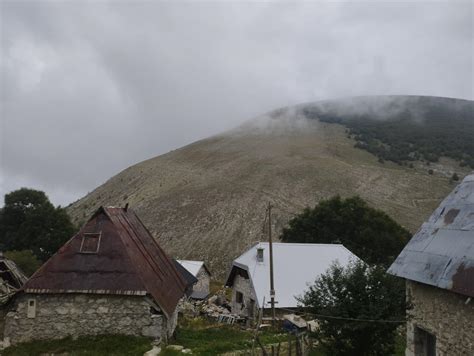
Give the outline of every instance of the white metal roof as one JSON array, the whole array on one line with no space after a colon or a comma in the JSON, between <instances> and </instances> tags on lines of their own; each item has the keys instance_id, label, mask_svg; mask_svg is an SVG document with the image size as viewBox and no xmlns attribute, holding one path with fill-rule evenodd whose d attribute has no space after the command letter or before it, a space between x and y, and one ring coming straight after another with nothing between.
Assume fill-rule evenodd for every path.
<instances>
[{"instance_id":1,"label":"white metal roof","mask_svg":"<svg viewBox=\"0 0 474 356\"><path fill-rule=\"evenodd\" d=\"M275 288L275 300L279 303L275 306L282 308L297 307L297 301L295 297L303 295L308 288L308 284L312 284L321 274L325 273L332 264L337 261L342 266L346 266L351 260L356 261L357 257L341 244L314 244L292 243L273 243L274 280ZM265 308L269 307L268 303L270 299L269 264L269 247L267 242L260 242L244 253L233 262L233 268L237 267L247 270L255 291L258 301L259 308L265 296ZM258 247L264 248L264 257L263 262L258 262L256 257Z\"/></svg>"},{"instance_id":2,"label":"white metal roof","mask_svg":"<svg viewBox=\"0 0 474 356\"><path fill-rule=\"evenodd\" d=\"M199 271L204 264L204 262L203 261L183 260L177 260L178 264L179 263L186 269L194 276L197 277L197 275Z\"/></svg>"}]
</instances>

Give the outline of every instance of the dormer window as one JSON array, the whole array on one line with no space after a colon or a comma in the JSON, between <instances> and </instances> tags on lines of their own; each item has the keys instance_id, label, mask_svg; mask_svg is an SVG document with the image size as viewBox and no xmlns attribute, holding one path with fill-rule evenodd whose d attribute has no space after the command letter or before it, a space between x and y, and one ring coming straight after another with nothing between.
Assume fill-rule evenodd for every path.
<instances>
[{"instance_id":1,"label":"dormer window","mask_svg":"<svg viewBox=\"0 0 474 356\"><path fill-rule=\"evenodd\" d=\"M99 250L100 245L101 233L84 233L83 236L81 244L80 251L82 253L97 254Z\"/></svg>"},{"instance_id":2,"label":"dormer window","mask_svg":"<svg viewBox=\"0 0 474 356\"><path fill-rule=\"evenodd\" d=\"M264 248L260 247L258 247L257 250L257 262L264 262Z\"/></svg>"}]
</instances>

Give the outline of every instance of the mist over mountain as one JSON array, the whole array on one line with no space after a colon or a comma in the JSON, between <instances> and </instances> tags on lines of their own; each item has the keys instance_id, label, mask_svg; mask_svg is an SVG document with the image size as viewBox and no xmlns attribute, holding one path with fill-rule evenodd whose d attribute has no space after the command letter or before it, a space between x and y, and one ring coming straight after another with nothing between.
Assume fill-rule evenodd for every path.
<instances>
[{"instance_id":1,"label":"mist over mountain","mask_svg":"<svg viewBox=\"0 0 474 356\"><path fill-rule=\"evenodd\" d=\"M452 175L456 172L461 178L470 171L468 158L472 156L471 145L465 137L472 137L472 101L429 97L398 97L364 97L305 104L277 110L248 121L238 128L194 143L127 168L70 206L68 210L76 223L81 223L100 205L123 205L129 203L164 248L176 258L205 259L216 277L223 277L231 260L256 241L267 239L263 231L266 204L274 204L273 227L277 235L292 216L323 199L339 194L344 197L359 195L373 206L383 210L413 233L438 204L453 188ZM382 157L382 152L407 153L397 161ZM447 150L445 146L445 135L455 142L461 137L462 144ZM419 145L411 139L413 135L433 144ZM407 141L409 152L403 151L401 141ZM413 133L407 140L404 129ZM430 124L439 129L427 130ZM449 127L444 136L439 133ZM380 152L369 149L378 146Z\"/></svg>"}]
</instances>

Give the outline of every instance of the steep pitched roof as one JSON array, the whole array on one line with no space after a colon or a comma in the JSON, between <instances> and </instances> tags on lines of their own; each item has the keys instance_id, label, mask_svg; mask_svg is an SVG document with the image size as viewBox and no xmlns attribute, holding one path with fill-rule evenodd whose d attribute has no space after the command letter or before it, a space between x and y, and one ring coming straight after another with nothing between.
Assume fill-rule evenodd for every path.
<instances>
[{"instance_id":1,"label":"steep pitched roof","mask_svg":"<svg viewBox=\"0 0 474 356\"><path fill-rule=\"evenodd\" d=\"M101 207L82 228L79 232L64 245L27 281L23 288L24 292L35 293L87 293L100 294L151 295L167 316L173 312L179 300L183 296L186 286L185 282L171 260L154 239L135 213L129 209L110 207Z\"/></svg>"},{"instance_id":2,"label":"steep pitched roof","mask_svg":"<svg viewBox=\"0 0 474 356\"><path fill-rule=\"evenodd\" d=\"M336 262L345 267L351 260L355 261L359 259L341 244L314 244L292 243L273 243L275 298L280 308L297 306L296 296L302 296L308 288L308 283L313 283L317 277L326 272L332 263ZM257 298L257 305L262 308L262 301L265 296L265 308L269 307L268 303L270 299L269 264L269 247L267 242L259 242L233 261L233 265L226 282L226 286L231 286L236 273L243 270L249 276ZM263 248L263 262L257 261L257 248Z\"/></svg>"},{"instance_id":3,"label":"steep pitched roof","mask_svg":"<svg viewBox=\"0 0 474 356\"><path fill-rule=\"evenodd\" d=\"M466 177L444 200L408 243L388 270L393 275L445 289L474 298L474 174Z\"/></svg>"}]
</instances>

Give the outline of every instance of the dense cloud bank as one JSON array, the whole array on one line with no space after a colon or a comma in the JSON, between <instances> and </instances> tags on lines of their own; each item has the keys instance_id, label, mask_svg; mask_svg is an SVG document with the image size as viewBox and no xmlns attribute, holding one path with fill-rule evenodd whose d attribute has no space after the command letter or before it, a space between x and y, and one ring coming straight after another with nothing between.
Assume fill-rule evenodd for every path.
<instances>
[{"instance_id":1,"label":"dense cloud bank","mask_svg":"<svg viewBox=\"0 0 474 356\"><path fill-rule=\"evenodd\" d=\"M471 2L419 2L302 3L120 2L16 2L2 1L1 6L1 59L0 194L25 185L45 189L55 203L67 204L129 165L193 141L231 128L250 118L279 107L310 101L356 95L387 94L419 94L473 99L473 11Z\"/></svg>"}]
</instances>

